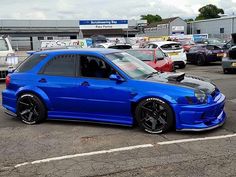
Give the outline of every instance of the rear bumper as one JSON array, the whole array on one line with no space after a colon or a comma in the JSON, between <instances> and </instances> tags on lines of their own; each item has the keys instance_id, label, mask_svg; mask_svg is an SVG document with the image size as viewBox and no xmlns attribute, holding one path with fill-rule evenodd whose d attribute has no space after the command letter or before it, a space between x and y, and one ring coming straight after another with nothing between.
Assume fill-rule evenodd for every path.
<instances>
[{"instance_id":1,"label":"rear bumper","mask_svg":"<svg viewBox=\"0 0 236 177\"><path fill-rule=\"evenodd\" d=\"M223 125L226 119L226 114L224 111L225 100L225 96L221 93L215 97L215 102L211 104L199 105L176 106L175 108L176 116L176 129L179 131L201 131L210 130L219 127Z\"/></svg>"},{"instance_id":2,"label":"rear bumper","mask_svg":"<svg viewBox=\"0 0 236 177\"><path fill-rule=\"evenodd\" d=\"M236 60L231 59L227 58L224 58L222 61L222 68L225 69L236 69L236 67L231 65L234 63L236 63Z\"/></svg>"},{"instance_id":3,"label":"rear bumper","mask_svg":"<svg viewBox=\"0 0 236 177\"><path fill-rule=\"evenodd\" d=\"M9 110L9 114L16 114L16 108L17 102L16 97L14 92L8 90L4 90L2 93L2 104L3 108L7 110L8 112Z\"/></svg>"}]
</instances>

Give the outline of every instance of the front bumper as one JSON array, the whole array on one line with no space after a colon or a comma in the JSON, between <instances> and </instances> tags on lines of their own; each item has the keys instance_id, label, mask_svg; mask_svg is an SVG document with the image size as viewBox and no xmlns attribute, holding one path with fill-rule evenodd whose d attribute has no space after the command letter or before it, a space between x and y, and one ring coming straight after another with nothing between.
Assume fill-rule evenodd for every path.
<instances>
[{"instance_id":1,"label":"front bumper","mask_svg":"<svg viewBox=\"0 0 236 177\"><path fill-rule=\"evenodd\" d=\"M176 118L176 130L181 131L201 131L210 130L219 127L223 125L226 119L226 114L224 111L225 100L225 96L223 94L219 93L214 99L214 103L212 103L201 105L185 105L175 106Z\"/></svg>"}]
</instances>

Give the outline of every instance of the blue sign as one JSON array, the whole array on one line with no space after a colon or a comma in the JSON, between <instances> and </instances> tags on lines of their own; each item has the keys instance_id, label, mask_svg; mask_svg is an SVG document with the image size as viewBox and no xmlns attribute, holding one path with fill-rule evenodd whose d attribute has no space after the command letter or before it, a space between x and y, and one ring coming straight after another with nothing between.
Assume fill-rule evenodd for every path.
<instances>
[{"instance_id":1,"label":"blue sign","mask_svg":"<svg viewBox=\"0 0 236 177\"><path fill-rule=\"evenodd\" d=\"M128 20L80 20L79 23L80 29L123 29L128 28Z\"/></svg>"},{"instance_id":2,"label":"blue sign","mask_svg":"<svg viewBox=\"0 0 236 177\"><path fill-rule=\"evenodd\" d=\"M124 24L128 24L128 20L80 20L79 23L81 25L117 25Z\"/></svg>"}]
</instances>

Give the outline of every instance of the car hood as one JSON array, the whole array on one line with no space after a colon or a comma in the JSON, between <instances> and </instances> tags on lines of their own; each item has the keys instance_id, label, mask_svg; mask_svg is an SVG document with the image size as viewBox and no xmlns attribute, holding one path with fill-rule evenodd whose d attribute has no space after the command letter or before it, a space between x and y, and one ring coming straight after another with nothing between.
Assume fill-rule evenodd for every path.
<instances>
[{"instance_id":1,"label":"car hood","mask_svg":"<svg viewBox=\"0 0 236 177\"><path fill-rule=\"evenodd\" d=\"M147 79L148 81L152 81L163 82L170 84L174 84L174 85L186 87L194 89L199 89L204 92L210 94L214 92L216 88L214 84L212 84L210 80L203 78L195 76L187 75L184 74L186 73L160 73L162 74L154 75L154 76Z\"/></svg>"}]
</instances>

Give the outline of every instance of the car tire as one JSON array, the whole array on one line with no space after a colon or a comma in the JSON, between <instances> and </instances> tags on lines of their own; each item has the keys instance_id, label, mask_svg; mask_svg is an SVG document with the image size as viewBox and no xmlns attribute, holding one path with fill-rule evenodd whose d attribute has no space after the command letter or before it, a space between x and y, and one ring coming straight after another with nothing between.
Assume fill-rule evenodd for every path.
<instances>
[{"instance_id":1,"label":"car tire","mask_svg":"<svg viewBox=\"0 0 236 177\"><path fill-rule=\"evenodd\" d=\"M135 117L138 124L140 128L149 133L154 134L158 134L166 132L172 128L174 124L174 115L172 110L170 106L164 101L160 99L156 98L147 98L143 100L137 105L137 106L135 110Z\"/></svg>"},{"instance_id":2,"label":"car tire","mask_svg":"<svg viewBox=\"0 0 236 177\"><path fill-rule=\"evenodd\" d=\"M198 55L197 60L198 61L196 61L198 66L202 66L205 65L206 61L205 56L203 54L199 54L201 55Z\"/></svg>"},{"instance_id":3,"label":"car tire","mask_svg":"<svg viewBox=\"0 0 236 177\"><path fill-rule=\"evenodd\" d=\"M186 66L186 64L182 63L184 64L179 64L179 69L184 69Z\"/></svg>"},{"instance_id":4,"label":"car tire","mask_svg":"<svg viewBox=\"0 0 236 177\"><path fill-rule=\"evenodd\" d=\"M226 68L224 68L223 71L224 74L228 74L229 72L230 71Z\"/></svg>"},{"instance_id":5,"label":"car tire","mask_svg":"<svg viewBox=\"0 0 236 177\"><path fill-rule=\"evenodd\" d=\"M31 125L35 124L40 123L46 119L46 109L42 101L35 95L30 93L27 93L22 95L18 98L17 105L17 114L21 121L26 124Z\"/></svg>"}]
</instances>

